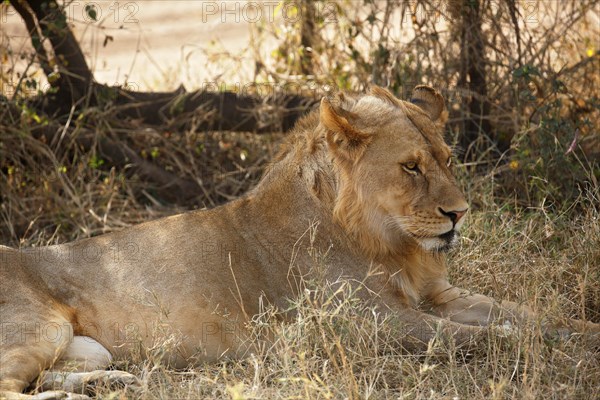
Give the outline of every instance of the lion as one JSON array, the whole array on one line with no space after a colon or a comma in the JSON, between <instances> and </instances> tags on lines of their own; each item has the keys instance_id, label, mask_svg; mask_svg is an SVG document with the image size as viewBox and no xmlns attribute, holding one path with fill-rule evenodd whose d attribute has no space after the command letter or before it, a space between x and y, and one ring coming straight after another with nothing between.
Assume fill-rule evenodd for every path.
<instances>
[{"instance_id":1,"label":"lion","mask_svg":"<svg viewBox=\"0 0 600 400\"><path fill-rule=\"evenodd\" d=\"M115 355L127 357L136 346L150 347L157 332L175 332L180 340L166 355L165 362L178 369L224 357L243 357L249 349L246 324L268 304L282 311L299 291L298 279L311 275L313 261L307 249L308 242L326 254L325 277L333 283L343 278L364 288L356 295L399 321L414 351L425 347L440 331L447 332L458 345L468 343L496 320L517 323L537 320L528 308L509 302L502 302L455 287L448 281L445 253L456 244L469 207L452 174L452 155L442 136L448 115L443 97L430 86L416 86L409 102L400 100L387 90L376 86L364 95L339 95L323 98L318 108L299 121L256 187L240 198L215 209L190 212L142 224L108 234L59 245L40 248L14 249L0 246L0 315L2 326L0 357L0 393L7 398L60 398L70 391L72 398L85 398L85 385L96 380L136 385L136 377L120 371L103 371ZM599 333L599 324L572 320L569 330ZM55 390L32 395L22 394L37 379L43 389ZM59 374L69 365L71 374Z\"/></svg>"}]
</instances>

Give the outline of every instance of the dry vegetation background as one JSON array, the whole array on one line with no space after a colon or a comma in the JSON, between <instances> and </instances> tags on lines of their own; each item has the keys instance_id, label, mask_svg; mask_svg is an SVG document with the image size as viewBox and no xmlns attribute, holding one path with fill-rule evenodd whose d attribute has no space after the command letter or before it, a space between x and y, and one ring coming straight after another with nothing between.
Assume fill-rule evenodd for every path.
<instances>
[{"instance_id":1,"label":"dry vegetation background","mask_svg":"<svg viewBox=\"0 0 600 400\"><path fill-rule=\"evenodd\" d=\"M447 2L427 1L337 1L321 2L277 2L273 20L264 17L249 25L248 47L233 51L222 45L207 45L202 52L206 65L187 65L185 56L180 70L195 70L209 82L223 82L228 89L240 90L239 82L259 83L271 93L286 91L317 98L332 88L360 91L372 83L389 87L404 98L415 84L425 83L438 87L445 94L451 114L447 138L456 148L456 172L472 204L461 245L450 254L451 280L456 284L493 297L528 303L550 320L568 316L600 322L600 72L600 2L595 0L551 1L471 0ZM216 206L240 195L256 183L284 132L261 134L199 129L210 110L177 115L161 125L148 126L138 120L115 118L117 106L109 99L65 116L47 115L40 111L44 96L37 92L42 80L31 52L15 47L9 36L3 34L2 69L3 95L0 99L0 244L15 246L42 246L96 235L189 209ZM408 355L401 352L392 327L374 321L373 315L351 299L330 309L319 307L304 297L292 302L298 311L298 320L284 325L268 314L256 321L256 329L270 327L277 333L274 344L242 361L228 361L186 371L173 371L161 363L161 352L172 344L168 338L147 351L148 358L115 364L140 376L145 386L138 393L98 389L105 398L465 398L600 399L600 357L598 350L577 336L566 342L545 341L534 328L515 335L490 335L477 352L458 352L444 339L432 342L426 354ZM195 197L173 194L154 174L165 171L193 186ZM150 89L174 89L182 75L167 69ZM125 150L127 162L114 163L102 155L107 140ZM99 42L110 33L94 22L76 21ZM311 281L311 286L326 302L330 294L326 285ZM282 10L291 3L299 13L281 17ZM203 79L185 81L189 89L202 86ZM169 38L170 46L179 47L176 36Z\"/></svg>"}]
</instances>

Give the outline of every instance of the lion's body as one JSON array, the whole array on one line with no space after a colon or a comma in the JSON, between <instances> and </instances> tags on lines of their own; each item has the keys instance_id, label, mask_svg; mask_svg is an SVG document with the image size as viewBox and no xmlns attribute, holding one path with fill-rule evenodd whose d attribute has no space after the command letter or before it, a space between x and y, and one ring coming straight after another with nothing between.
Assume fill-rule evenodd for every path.
<instances>
[{"instance_id":1,"label":"lion's body","mask_svg":"<svg viewBox=\"0 0 600 400\"><path fill-rule=\"evenodd\" d=\"M379 88L371 95L357 99L339 98L343 105L336 111L330 103L323 103L320 112L307 116L297 126L257 187L240 199L211 210L186 213L77 242L43 248L15 250L0 246L0 316L3 327L0 372L0 393L18 393L67 351L74 336L87 336L113 354L127 354L137 346L152 347L154 339L170 332L181 340L166 357L177 368L223 356L242 356L246 350L244 325L268 303L283 311L316 265L310 249L324 254L325 278L330 282L346 280L366 287L357 293L383 310L398 314L403 321L415 327L415 338L425 343L435 334L435 325L443 321L462 342L478 331L476 327L448 321L414 310L419 301L428 299L439 316L458 316L455 321L472 325L485 324L493 315L494 302L482 296L466 296L448 284L442 250L450 244L467 206L446 164L450 149L443 143L438 100L428 90L414 101L426 103L424 109L395 99ZM454 312L447 306L454 301L461 306Z\"/></svg>"},{"instance_id":2,"label":"lion's body","mask_svg":"<svg viewBox=\"0 0 600 400\"><path fill-rule=\"evenodd\" d=\"M287 307L286 299L294 297L294 271L289 268L296 245L295 266L309 266L308 253L299 250L308 246L310 224L319 219L319 209L301 213L297 198L290 198L267 216L259 206L261 200L248 196L216 209L192 212L142 224L125 230L68 244L20 251L10 249L2 250L1 305L3 322L20 321L23 312L36 314L42 305L49 312L60 303L62 319L73 322L74 334L92 337L112 352L125 351L128 343L146 338L146 346L150 346L158 323L167 326L185 337L185 356L201 356L200 360L215 360L227 350L235 350L232 336L241 334L235 322L245 323L245 314L251 316L259 312L259 298L263 297L263 304L272 304L282 309ZM348 268L331 269L331 278L336 279L343 271L354 278L363 278L368 265L364 260L356 264L357 258L344 257L343 244L331 237L336 249L329 259L339 265L347 263ZM318 229L319 235L331 233L323 223ZM177 358L178 367L188 366L188 359ZM31 303L33 283L38 302Z\"/></svg>"}]
</instances>

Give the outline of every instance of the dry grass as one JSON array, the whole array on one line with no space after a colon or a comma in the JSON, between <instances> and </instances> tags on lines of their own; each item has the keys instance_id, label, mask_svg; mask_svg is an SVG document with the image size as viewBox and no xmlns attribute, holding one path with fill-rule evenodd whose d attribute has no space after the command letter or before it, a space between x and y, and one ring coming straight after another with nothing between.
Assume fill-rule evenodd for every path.
<instances>
[{"instance_id":1,"label":"dry grass","mask_svg":"<svg viewBox=\"0 0 600 400\"><path fill-rule=\"evenodd\" d=\"M2 190L0 243L16 246L44 245L97 235L144 221L180 212L187 208L212 207L237 197L257 182L267 161L274 153L279 134L256 136L250 133L224 132L198 132L193 128L185 132L177 132L167 127L157 130L117 120L103 113L84 115L66 126L55 122L29 115L30 110L23 111L12 105L0 113L0 183ZM173 191L143 177L131 162L115 168L102 154L99 143L107 138L121 148L126 148L149 165L156 166L173 177L191 183L199 194L191 201L180 201L177 206L163 196ZM86 143L87 148L82 148L81 143Z\"/></svg>"},{"instance_id":2,"label":"dry grass","mask_svg":"<svg viewBox=\"0 0 600 400\"><path fill-rule=\"evenodd\" d=\"M583 337L563 342L545 341L533 327L508 336L494 328L476 351L457 350L447 338L439 337L424 354L412 355L403 352L394 322L377 318L374 311L365 308L348 293L344 301L334 299L331 287L318 281L306 282L305 296L290 302L297 316L291 323L282 323L268 310L251 324L257 332L273 331L275 340L269 345L257 339L257 349L244 360L223 362L179 372L164 366L161 355L175 340L169 336L148 352L148 359L116 360L115 367L139 375L144 385L140 392L114 392L99 387L99 394L106 398L182 399L213 398L414 398L596 398L600 396L600 355ZM476 209L470 214L461 246L451 254L451 279L456 284L496 298L527 302L546 318L557 321L566 316L600 321L600 189L592 186L562 210L524 209L495 197L494 183L483 175L469 176L467 166L459 166L457 172ZM59 147L33 137L31 120L18 124L4 124L0 136L2 206L0 210L2 243L17 246L38 246L92 236L181 211L183 207L167 206L156 199L136 175L94 164L95 151L81 152L74 143ZM159 163L193 179L203 174L202 184L211 190L201 201L208 205L218 204L252 186L275 148L272 137L227 133L198 134L196 141L189 140L190 132L179 136L158 132L142 134L133 130L126 143L140 152L160 145ZM196 153L195 168L186 167L186 150L197 148L199 143L211 150L206 157ZM246 160L240 160L241 149L246 153ZM108 134L95 129L95 135Z\"/></svg>"}]
</instances>

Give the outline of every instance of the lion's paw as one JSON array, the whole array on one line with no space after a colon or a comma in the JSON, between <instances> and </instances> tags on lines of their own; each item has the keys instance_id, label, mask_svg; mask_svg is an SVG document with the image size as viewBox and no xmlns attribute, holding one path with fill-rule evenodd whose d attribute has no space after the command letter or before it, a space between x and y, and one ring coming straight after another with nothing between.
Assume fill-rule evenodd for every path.
<instances>
[{"instance_id":1,"label":"lion's paw","mask_svg":"<svg viewBox=\"0 0 600 400\"><path fill-rule=\"evenodd\" d=\"M33 394L34 395L20 393L10 392L0 392L0 399L5 400L91 400L87 395L74 393L70 393L60 390L51 390Z\"/></svg>"},{"instance_id":2,"label":"lion's paw","mask_svg":"<svg viewBox=\"0 0 600 400\"><path fill-rule=\"evenodd\" d=\"M115 370L100 370L96 371L77 373L53 372L46 372L43 378L42 389L46 390L61 389L66 392L77 393L92 394L101 388L106 388L112 390L130 389L135 390L139 389L141 386L139 379L135 376L127 372Z\"/></svg>"},{"instance_id":3,"label":"lion's paw","mask_svg":"<svg viewBox=\"0 0 600 400\"><path fill-rule=\"evenodd\" d=\"M141 386L140 380L134 375L123 371L115 370L106 371L102 370L103 371L94 371L89 373L84 379L85 383L89 386L91 385L96 386L104 386L113 389L120 389L129 388L136 389Z\"/></svg>"},{"instance_id":4,"label":"lion's paw","mask_svg":"<svg viewBox=\"0 0 600 400\"><path fill-rule=\"evenodd\" d=\"M568 322L558 325L544 327L543 332L545 340L549 343L565 342L575 340L580 343L584 343L593 348L600 348L600 324L578 320L569 320Z\"/></svg>"},{"instance_id":5,"label":"lion's paw","mask_svg":"<svg viewBox=\"0 0 600 400\"><path fill-rule=\"evenodd\" d=\"M35 395L30 400L90 400L90 397L84 394L72 393L61 391L48 391L46 392L42 392Z\"/></svg>"}]
</instances>

